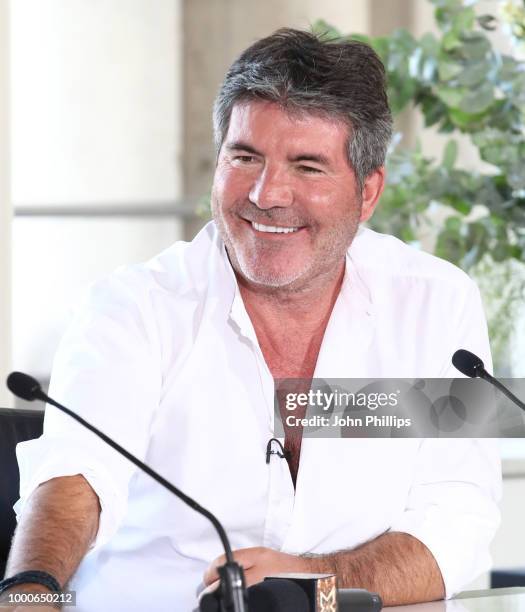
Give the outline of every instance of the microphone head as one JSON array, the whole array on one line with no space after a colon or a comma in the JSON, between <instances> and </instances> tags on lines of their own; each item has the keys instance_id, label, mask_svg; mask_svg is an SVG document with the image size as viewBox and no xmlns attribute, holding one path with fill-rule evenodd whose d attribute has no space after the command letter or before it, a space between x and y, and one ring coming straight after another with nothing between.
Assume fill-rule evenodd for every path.
<instances>
[{"instance_id":1,"label":"microphone head","mask_svg":"<svg viewBox=\"0 0 525 612\"><path fill-rule=\"evenodd\" d=\"M20 372L12 372L7 378L7 387L14 395L22 399L30 401L37 399L43 399L42 396L43 395L41 387L37 380L27 374Z\"/></svg>"},{"instance_id":2,"label":"microphone head","mask_svg":"<svg viewBox=\"0 0 525 612\"><path fill-rule=\"evenodd\" d=\"M274 579L268 578L263 581L252 586L248 590L248 602L250 612L288 612L292 610L295 612L310 612L310 606L308 597L303 589L297 584L290 580L282 579Z\"/></svg>"},{"instance_id":3,"label":"microphone head","mask_svg":"<svg viewBox=\"0 0 525 612\"><path fill-rule=\"evenodd\" d=\"M468 350L462 349L458 349L454 354L452 358L452 364L462 373L467 376L472 378L479 377L485 372L483 361L477 356Z\"/></svg>"}]
</instances>

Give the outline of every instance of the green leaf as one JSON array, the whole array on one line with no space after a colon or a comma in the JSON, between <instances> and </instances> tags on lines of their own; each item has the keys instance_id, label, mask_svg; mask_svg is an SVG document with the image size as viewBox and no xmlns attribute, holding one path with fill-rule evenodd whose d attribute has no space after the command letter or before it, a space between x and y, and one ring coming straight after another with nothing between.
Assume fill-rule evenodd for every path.
<instances>
[{"instance_id":1,"label":"green leaf","mask_svg":"<svg viewBox=\"0 0 525 612\"><path fill-rule=\"evenodd\" d=\"M459 50L460 53L463 58L469 61L483 60L491 50L491 45L486 36L481 33L463 33L461 36L462 44Z\"/></svg>"},{"instance_id":2,"label":"green leaf","mask_svg":"<svg viewBox=\"0 0 525 612\"><path fill-rule=\"evenodd\" d=\"M444 103L435 96L426 94L422 94L418 100L425 118L425 126L430 126L435 124L447 116L448 109Z\"/></svg>"},{"instance_id":3,"label":"green leaf","mask_svg":"<svg viewBox=\"0 0 525 612\"><path fill-rule=\"evenodd\" d=\"M435 252L436 255L458 265L464 254L464 248L458 232L446 230L444 230L439 233L436 241Z\"/></svg>"},{"instance_id":4,"label":"green leaf","mask_svg":"<svg viewBox=\"0 0 525 612\"><path fill-rule=\"evenodd\" d=\"M380 57L385 65L388 65L388 61L390 50L390 44L389 40L385 37L377 37L375 38L369 39L369 43ZM356 40L360 40L359 35L353 35L352 38ZM366 42L364 41L361 40L361 42Z\"/></svg>"},{"instance_id":5,"label":"green leaf","mask_svg":"<svg viewBox=\"0 0 525 612\"><path fill-rule=\"evenodd\" d=\"M474 113L474 114L457 109L450 108L449 111L449 116L454 125L463 131L471 131L475 129L481 129L482 124L484 127L484 121L486 118L486 113Z\"/></svg>"},{"instance_id":6,"label":"green leaf","mask_svg":"<svg viewBox=\"0 0 525 612\"><path fill-rule=\"evenodd\" d=\"M425 33L419 41L419 46L424 50L425 54L430 55L437 57L440 48L440 44L433 33ZM418 41L413 41L416 43Z\"/></svg>"},{"instance_id":7,"label":"green leaf","mask_svg":"<svg viewBox=\"0 0 525 612\"><path fill-rule=\"evenodd\" d=\"M344 39L353 40L367 44L371 46L373 46L373 42L369 36L362 34L352 34L351 36L343 37Z\"/></svg>"},{"instance_id":8,"label":"green leaf","mask_svg":"<svg viewBox=\"0 0 525 612\"><path fill-rule=\"evenodd\" d=\"M410 79L404 79L400 84L394 83L390 84L388 88L388 96L393 114L395 115L402 111L413 98L417 84L416 82Z\"/></svg>"},{"instance_id":9,"label":"green leaf","mask_svg":"<svg viewBox=\"0 0 525 612\"><path fill-rule=\"evenodd\" d=\"M494 90L493 86L490 82L486 82L477 87L467 91L465 95L462 98L459 106L460 110L473 114L480 113L488 109L494 101Z\"/></svg>"},{"instance_id":10,"label":"green leaf","mask_svg":"<svg viewBox=\"0 0 525 612\"><path fill-rule=\"evenodd\" d=\"M507 177L509 184L513 189L517 190L521 190L525 189L525 166L521 160L517 163L512 165L509 169Z\"/></svg>"},{"instance_id":11,"label":"green leaf","mask_svg":"<svg viewBox=\"0 0 525 612\"><path fill-rule=\"evenodd\" d=\"M462 222L460 218L453 216L451 216L447 218L445 222L445 226L447 231L453 233L459 233L462 225Z\"/></svg>"},{"instance_id":12,"label":"green leaf","mask_svg":"<svg viewBox=\"0 0 525 612\"><path fill-rule=\"evenodd\" d=\"M342 38L342 34L340 30L328 23L323 19L319 19L312 24L311 29L312 33L322 37L329 40Z\"/></svg>"},{"instance_id":13,"label":"green leaf","mask_svg":"<svg viewBox=\"0 0 525 612\"><path fill-rule=\"evenodd\" d=\"M406 226L401 229L401 234L400 236L403 241L409 243L417 240L417 238L413 230L410 226Z\"/></svg>"},{"instance_id":14,"label":"green leaf","mask_svg":"<svg viewBox=\"0 0 525 612\"><path fill-rule=\"evenodd\" d=\"M476 20L476 16L475 12L473 8L468 7L463 10L459 11L454 18L453 23L454 28L459 32L465 32L473 29Z\"/></svg>"},{"instance_id":15,"label":"green leaf","mask_svg":"<svg viewBox=\"0 0 525 612\"><path fill-rule=\"evenodd\" d=\"M498 242L495 247L491 249L491 255L495 262L501 262L508 259L509 253L508 245L502 242Z\"/></svg>"},{"instance_id":16,"label":"green leaf","mask_svg":"<svg viewBox=\"0 0 525 612\"><path fill-rule=\"evenodd\" d=\"M471 211L472 207L467 201L454 195L450 195L444 198L444 203L448 204L457 211L464 215L468 215Z\"/></svg>"},{"instance_id":17,"label":"green leaf","mask_svg":"<svg viewBox=\"0 0 525 612\"><path fill-rule=\"evenodd\" d=\"M509 255L514 258L519 259L521 259L522 255L522 251L521 248L517 245L510 245L509 251Z\"/></svg>"},{"instance_id":18,"label":"green leaf","mask_svg":"<svg viewBox=\"0 0 525 612\"><path fill-rule=\"evenodd\" d=\"M467 92L464 90L456 87L448 86L441 86L441 85L436 88L436 94L446 105L454 108L458 108Z\"/></svg>"},{"instance_id":19,"label":"green leaf","mask_svg":"<svg viewBox=\"0 0 525 612\"><path fill-rule=\"evenodd\" d=\"M451 51L461 46L461 43L457 32L451 30L444 35L442 39L442 46L445 51Z\"/></svg>"},{"instance_id":20,"label":"green leaf","mask_svg":"<svg viewBox=\"0 0 525 612\"><path fill-rule=\"evenodd\" d=\"M457 154L458 150L457 143L455 140L449 140L445 147L442 161L442 165L450 171L453 167L457 158Z\"/></svg>"},{"instance_id":21,"label":"green leaf","mask_svg":"<svg viewBox=\"0 0 525 612\"><path fill-rule=\"evenodd\" d=\"M459 75L464 69L462 65L449 59L447 59L438 61L438 73L440 81L448 81Z\"/></svg>"},{"instance_id":22,"label":"green leaf","mask_svg":"<svg viewBox=\"0 0 525 612\"><path fill-rule=\"evenodd\" d=\"M485 81L492 68L491 63L486 60L466 63L461 71L457 75L457 81L458 85L466 87L473 87Z\"/></svg>"}]
</instances>

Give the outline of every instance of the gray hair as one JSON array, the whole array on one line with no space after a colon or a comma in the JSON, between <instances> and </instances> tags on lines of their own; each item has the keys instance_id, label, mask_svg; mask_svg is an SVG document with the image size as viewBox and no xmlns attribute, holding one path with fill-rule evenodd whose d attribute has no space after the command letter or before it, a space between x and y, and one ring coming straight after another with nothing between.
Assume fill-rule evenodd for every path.
<instances>
[{"instance_id":1,"label":"gray hair","mask_svg":"<svg viewBox=\"0 0 525 612\"><path fill-rule=\"evenodd\" d=\"M253 44L234 62L228 71L214 103L213 120L215 145L218 154L227 133L234 104L257 100L273 101L291 112L310 113L342 120L349 126L348 158L361 189L368 174L384 165L386 153L392 132L392 117L387 98L384 67L379 57L369 45L355 40L328 40L305 31L283 28Z\"/></svg>"}]
</instances>

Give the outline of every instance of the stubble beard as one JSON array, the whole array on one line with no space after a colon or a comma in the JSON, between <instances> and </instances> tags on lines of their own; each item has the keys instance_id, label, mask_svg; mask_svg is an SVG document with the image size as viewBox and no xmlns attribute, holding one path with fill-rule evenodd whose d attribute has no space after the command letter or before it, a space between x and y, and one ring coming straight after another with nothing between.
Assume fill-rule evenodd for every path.
<instances>
[{"instance_id":1,"label":"stubble beard","mask_svg":"<svg viewBox=\"0 0 525 612\"><path fill-rule=\"evenodd\" d=\"M357 232L359 225L360 207L345 224L331 228L329 234L325 235L321 245L317 245L315 255L305 258L304 265L289 271L285 270L277 272L273 269L264 265L264 254L245 247L242 242L234 235L217 202L213 198L212 203L212 214L220 235L224 243L230 262L236 273L250 283L270 292L298 292L309 289L316 281L321 284L323 280L337 275L340 269L340 265L345 259L346 253ZM267 245L269 252L273 245Z\"/></svg>"}]
</instances>

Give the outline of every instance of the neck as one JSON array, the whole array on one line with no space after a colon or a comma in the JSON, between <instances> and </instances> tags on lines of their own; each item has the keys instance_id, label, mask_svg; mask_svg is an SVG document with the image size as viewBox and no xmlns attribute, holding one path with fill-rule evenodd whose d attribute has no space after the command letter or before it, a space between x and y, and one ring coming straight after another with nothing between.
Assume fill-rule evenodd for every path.
<instances>
[{"instance_id":1,"label":"neck","mask_svg":"<svg viewBox=\"0 0 525 612\"><path fill-rule=\"evenodd\" d=\"M345 271L345 263L343 260L339 267L335 269L334 273L319 279L308 287L292 291L288 289L274 288L269 289L251 284L243 277L236 273L242 298L249 316L257 327L262 327L270 331L290 330L290 326L300 325L301 329L307 332L327 323L340 290Z\"/></svg>"}]
</instances>

